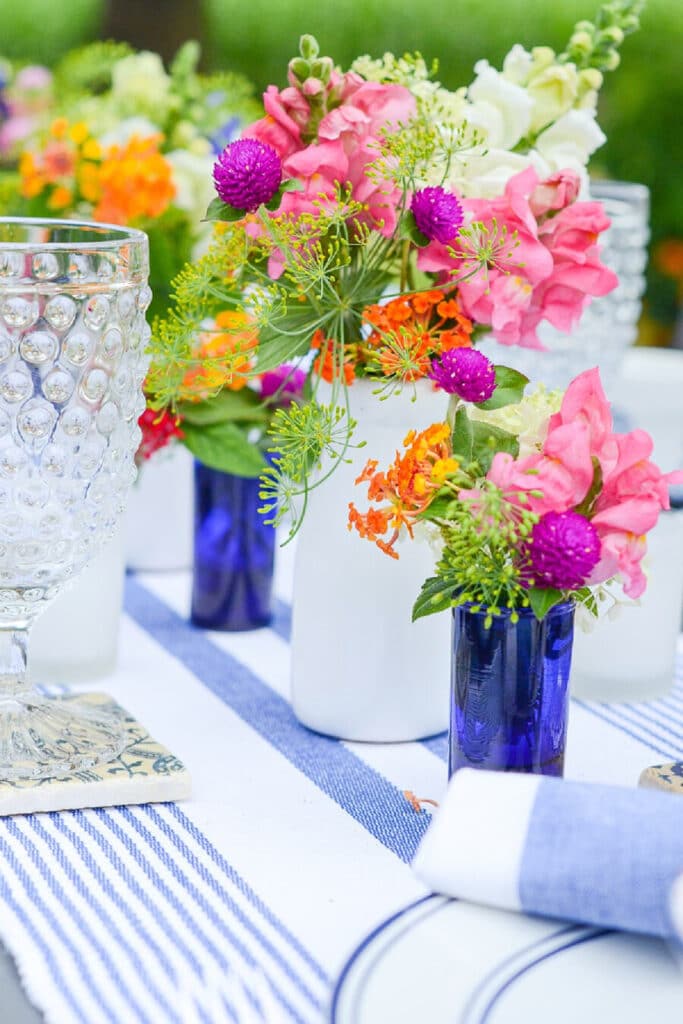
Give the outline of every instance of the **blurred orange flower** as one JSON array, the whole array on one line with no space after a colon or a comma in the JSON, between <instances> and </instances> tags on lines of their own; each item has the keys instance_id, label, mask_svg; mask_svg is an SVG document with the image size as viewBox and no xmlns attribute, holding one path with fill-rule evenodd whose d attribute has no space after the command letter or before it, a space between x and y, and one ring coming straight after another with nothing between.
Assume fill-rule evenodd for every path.
<instances>
[{"instance_id":1,"label":"blurred orange flower","mask_svg":"<svg viewBox=\"0 0 683 1024\"><path fill-rule=\"evenodd\" d=\"M94 219L113 223L127 224L140 218L154 218L160 216L172 201L176 193L171 165L159 151L162 135L157 135L144 138L134 136L123 146L114 145L107 149L99 169L99 179L101 195L93 213Z\"/></svg>"},{"instance_id":2,"label":"blurred orange flower","mask_svg":"<svg viewBox=\"0 0 683 1024\"><path fill-rule=\"evenodd\" d=\"M225 311L217 314L214 321L217 331L206 331L200 337L196 355L197 365L186 372L181 386L179 397L181 401L199 402L210 397L222 388L239 391L247 385L253 364L249 354L258 346L258 335L255 327L246 313L239 311Z\"/></svg>"}]
</instances>

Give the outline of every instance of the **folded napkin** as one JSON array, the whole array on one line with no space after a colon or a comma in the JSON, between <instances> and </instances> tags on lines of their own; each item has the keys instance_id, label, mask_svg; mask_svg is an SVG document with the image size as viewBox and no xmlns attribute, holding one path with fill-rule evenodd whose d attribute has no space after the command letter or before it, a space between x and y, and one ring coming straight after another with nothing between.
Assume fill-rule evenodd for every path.
<instances>
[{"instance_id":1,"label":"folded napkin","mask_svg":"<svg viewBox=\"0 0 683 1024\"><path fill-rule=\"evenodd\" d=\"M676 934L671 911L671 892L676 879L683 871L683 800L668 793L573 782L536 776L462 769L453 775L444 802L418 850L413 866L419 878L437 893L499 907L596 925L668 937Z\"/></svg>"},{"instance_id":2,"label":"folded napkin","mask_svg":"<svg viewBox=\"0 0 683 1024\"><path fill-rule=\"evenodd\" d=\"M671 912L674 930L681 944L683 944L683 874L674 883L671 894Z\"/></svg>"}]
</instances>

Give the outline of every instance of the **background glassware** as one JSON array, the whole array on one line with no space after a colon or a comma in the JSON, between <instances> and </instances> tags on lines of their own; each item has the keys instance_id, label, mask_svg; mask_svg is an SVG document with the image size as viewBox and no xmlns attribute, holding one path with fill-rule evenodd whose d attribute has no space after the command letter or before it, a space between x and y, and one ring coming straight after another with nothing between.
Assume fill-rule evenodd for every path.
<instances>
[{"instance_id":1,"label":"background glassware","mask_svg":"<svg viewBox=\"0 0 683 1024\"><path fill-rule=\"evenodd\" d=\"M144 314L149 303L147 238L142 232L112 226L60 221L0 218L0 779L40 778L89 767L117 756L126 744L122 721L110 714L88 711L73 698L47 699L29 688L26 671L27 631L38 614L89 561L114 532L135 475L134 455L141 435L136 421L144 406L142 387L147 363L144 353L149 334Z\"/></svg>"},{"instance_id":2,"label":"background glassware","mask_svg":"<svg viewBox=\"0 0 683 1024\"><path fill-rule=\"evenodd\" d=\"M449 745L449 775L463 767L563 776L569 680L572 650L574 606L568 602L554 606L540 623L530 609L521 609L517 623L511 622L511 612L505 608L486 625L487 614L483 611L474 612L467 605L453 608L452 682Z\"/></svg>"},{"instance_id":3,"label":"background glassware","mask_svg":"<svg viewBox=\"0 0 683 1024\"><path fill-rule=\"evenodd\" d=\"M260 478L244 478L216 470L195 462L195 521L194 564L191 619L193 623L204 628L231 631L242 631L267 626L272 619L272 595L275 552L275 530L258 511L262 503L259 498Z\"/></svg>"},{"instance_id":4,"label":"background glassware","mask_svg":"<svg viewBox=\"0 0 683 1024\"><path fill-rule=\"evenodd\" d=\"M602 202L612 224L602 237L601 261L618 275L619 283L615 290L600 299L592 299L584 311L579 324L571 333L564 333L545 323L540 325L538 335L547 352L502 345L488 339L480 346L491 359L516 367L533 381L542 381L550 388L563 388L580 372L596 365L600 367L602 382L608 395L627 351L637 338L642 296L646 285L645 274L649 236L649 190L642 184L595 179L590 182L590 199Z\"/></svg>"}]
</instances>

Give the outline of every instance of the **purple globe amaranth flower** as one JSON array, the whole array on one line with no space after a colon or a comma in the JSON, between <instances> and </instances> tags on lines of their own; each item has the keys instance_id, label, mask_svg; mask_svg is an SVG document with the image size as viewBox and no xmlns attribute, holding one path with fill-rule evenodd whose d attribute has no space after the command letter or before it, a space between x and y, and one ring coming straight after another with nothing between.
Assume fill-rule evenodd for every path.
<instances>
[{"instance_id":1,"label":"purple globe amaranth flower","mask_svg":"<svg viewBox=\"0 0 683 1024\"><path fill-rule=\"evenodd\" d=\"M442 352L439 358L433 361L429 376L440 388L450 394L456 394L466 402L481 403L489 399L495 390L496 382L494 364L478 350L468 347L450 349Z\"/></svg>"},{"instance_id":2,"label":"purple globe amaranth flower","mask_svg":"<svg viewBox=\"0 0 683 1024\"><path fill-rule=\"evenodd\" d=\"M430 240L445 244L452 241L456 237L464 219L463 208L458 197L439 186L424 188L414 193L411 203L411 209L420 232Z\"/></svg>"},{"instance_id":3,"label":"purple globe amaranth flower","mask_svg":"<svg viewBox=\"0 0 683 1024\"><path fill-rule=\"evenodd\" d=\"M223 202L239 210L252 211L257 209L261 204L269 202L278 190L282 180L282 164L279 156L273 147L256 139L239 139L227 145L214 164L213 174L216 191Z\"/></svg>"},{"instance_id":4,"label":"purple globe amaranth flower","mask_svg":"<svg viewBox=\"0 0 683 1024\"><path fill-rule=\"evenodd\" d=\"M285 404L302 396L306 378L306 372L289 364L283 364L273 370L265 372L261 378L260 385L261 395L263 399L271 398L276 395Z\"/></svg>"},{"instance_id":5,"label":"purple globe amaranth flower","mask_svg":"<svg viewBox=\"0 0 683 1024\"><path fill-rule=\"evenodd\" d=\"M526 552L529 558L529 574L538 588L550 587L560 590L574 590L584 585L600 559L601 545L596 528L582 515L572 510L560 513L551 511L544 514L533 527Z\"/></svg>"}]
</instances>

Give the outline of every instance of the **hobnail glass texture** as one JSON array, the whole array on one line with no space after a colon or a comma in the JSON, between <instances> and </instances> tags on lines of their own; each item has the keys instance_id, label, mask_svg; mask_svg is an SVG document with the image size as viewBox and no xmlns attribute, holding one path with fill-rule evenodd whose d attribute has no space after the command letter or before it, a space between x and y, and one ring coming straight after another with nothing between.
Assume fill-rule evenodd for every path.
<instances>
[{"instance_id":1,"label":"hobnail glass texture","mask_svg":"<svg viewBox=\"0 0 683 1024\"><path fill-rule=\"evenodd\" d=\"M601 237L601 261L618 275L619 282L616 288L606 296L591 300L584 310L580 322L571 333L561 332L545 322L539 326L538 335L546 351L524 349L517 346L501 346L491 340L485 340L481 347L494 360L514 367L524 373L533 381L542 381L548 388L565 388L572 379L584 370L599 365L603 384L608 393L617 377L626 351L637 339L642 297L646 286L647 247L649 240L649 192L646 186L635 183L594 180L590 182L590 198L602 203L612 224Z\"/></svg>"},{"instance_id":2,"label":"hobnail glass texture","mask_svg":"<svg viewBox=\"0 0 683 1024\"><path fill-rule=\"evenodd\" d=\"M137 421L144 407L142 387L147 367L145 352L150 333L144 315L149 302L147 237L140 231L86 223L0 218L0 778L47 777L115 758L126 743L121 721L79 708L74 701L49 700L30 690L25 677L26 632L37 615L112 536L136 473L134 457L141 437Z\"/></svg>"},{"instance_id":3,"label":"hobnail glass texture","mask_svg":"<svg viewBox=\"0 0 683 1024\"><path fill-rule=\"evenodd\" d=\"M522 610L516 623L511 622L511 614L507 609L487 623L485 612L473 612L466 606L453 608L453 629L449 750L449 775L463 767L558 776L563 774L574 608L569 602L555 606L540 623L529 609Z\"/></svg>"},{"instance_id":4,"label":"hobnail glass texture","mask_svg":"<svg viewBox=\"0 0 683 1024\"><path fill-rule=\"evenodd\" d=\"M191 619L194 624L204 628L228 631L244 631L267 626L272 618L272 594L275 548L275 530L258 511L260 479L243 478L209 468L198 462L195 466L195 519L194 564Z\"/></svg>"}]
</instances>

